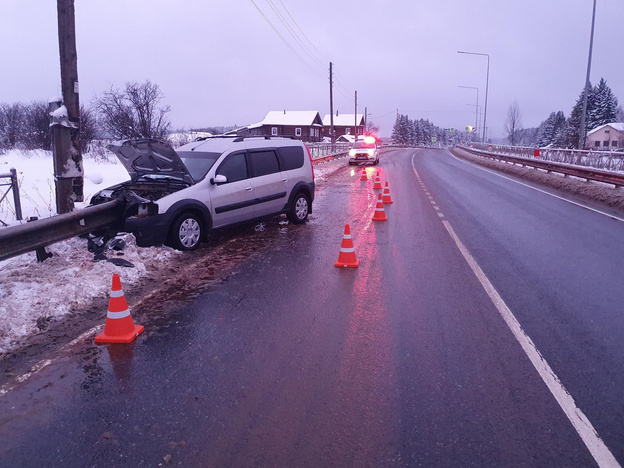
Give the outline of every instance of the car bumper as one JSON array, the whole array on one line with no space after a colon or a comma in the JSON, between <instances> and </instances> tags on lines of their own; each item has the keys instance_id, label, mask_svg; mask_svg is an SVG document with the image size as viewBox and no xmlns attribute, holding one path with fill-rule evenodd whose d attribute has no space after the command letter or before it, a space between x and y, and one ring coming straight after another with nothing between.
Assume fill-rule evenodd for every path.
<instances>
[{"instance_id":1,"label":"car bumper","mask_svg":"<svg viewBox=\"0 0 624 468\"><path fill-rule=\"evenodd\" d=\"M142 217L132 217L125 220L123 230L133 234L136 239L137 246L141 247L145 247L161 245L166 243L170 224L170 216L166 214L155 215Z\"/></svg>"},{"instance_id":2,"label":"car bumper","mask_svg":"<svg viewBox=\"0 0 624 468\"><path fill-rule=\"evenodd\" d=\"M354 164L368 164L375 163L376 159L376 155L371 156L367 155L357 155L353 156L349 156L349 163Z\"/></svg>"}]
</instances>

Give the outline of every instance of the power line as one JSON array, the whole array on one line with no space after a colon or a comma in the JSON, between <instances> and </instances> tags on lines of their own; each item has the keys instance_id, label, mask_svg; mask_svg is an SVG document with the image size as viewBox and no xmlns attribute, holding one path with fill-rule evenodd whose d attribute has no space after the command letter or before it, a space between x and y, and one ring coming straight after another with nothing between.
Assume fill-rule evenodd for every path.
<instances>
[{"instance_id":1,"label":"power line","mask_svg":"<svg viewBox=\"0 0 624 468\"><path fill-rule=\"evenodd\" d=\"M304 59L279 32L264 13L260 8L254 1L255 0L250 0L251 2L262 16L267 23L284 43L303 64L311 71L316 75L322 79L326 78L310 66Z\"/></svg>"},{"instance_id":2,"label":"power line","mask_svg":"<svg viewBox=\"0 0 624 468\"><path fill-rule=\"evenodd\" d=\"M294 29L290 25L271 0L267 0L267 2L272 9L278 17L278 18L290 34L297 42L311 59L315 61L319 65L323 68L325 67L324 63L319 60L299 37Z\"/></svg>"}]
</instances>

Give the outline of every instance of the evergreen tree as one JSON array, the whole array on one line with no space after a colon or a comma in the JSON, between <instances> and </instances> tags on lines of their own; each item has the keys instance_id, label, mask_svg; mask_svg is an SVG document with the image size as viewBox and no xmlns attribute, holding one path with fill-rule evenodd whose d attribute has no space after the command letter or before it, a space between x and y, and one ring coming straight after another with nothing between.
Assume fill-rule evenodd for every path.
<instances>
[{"instance_id":1,"label":"evergreen tree","mask_svg":"<svg viewBox=\"0 0 624 468\"><path fill-rule=\"evenodd\" d=\"M607 85L605 80L602 77L599 83L594 90L595 96L595 106L592 110L591 119L588 128L592 130L597 127L609 123L617 122L618 105L618 101L612 91Z\"/></svg>"}]
</instances>

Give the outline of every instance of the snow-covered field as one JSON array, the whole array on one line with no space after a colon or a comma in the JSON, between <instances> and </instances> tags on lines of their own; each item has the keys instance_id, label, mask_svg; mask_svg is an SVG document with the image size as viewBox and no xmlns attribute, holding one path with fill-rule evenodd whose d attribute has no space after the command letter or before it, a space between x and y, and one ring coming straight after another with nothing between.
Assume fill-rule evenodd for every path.
<instances>
[{"instance_id":1,"label":"snow-covered field","mask_svg":"<svg viewBox=\"0 0 624 468\"><path fill-rule=\"evenodd\" d=\"M167 247L137 248L133 236L127 235L123 258L133 264L134 268L120 267L105 261L94 262L92 253L88 252L85 240L76 238L57 243L47 248L54 256L39 264L34 252L0 262L0 355L19 344L20 338L37 330L37 324L49 318L56 318L87 308L94 298L109 296L112 273L119 273L123 287L137 285L145 275L163 268L181 253ZM56 215L52 157L50 152L14 150L0 156L0 174L8 173L11 167L17 169L23 217L36 216L40 218ZM104 188L129 179L127 172L112 154L108 159L87 154L83 157L85 173L84 190L86 203L77 204L77 208L85 206L93 194ZM343 159L315 165L316 184L322 183L325 176L345 164ZM0 220L11 225L16 224L12 195L10 193L0 205Z\"/></svg>"}]
</instances>

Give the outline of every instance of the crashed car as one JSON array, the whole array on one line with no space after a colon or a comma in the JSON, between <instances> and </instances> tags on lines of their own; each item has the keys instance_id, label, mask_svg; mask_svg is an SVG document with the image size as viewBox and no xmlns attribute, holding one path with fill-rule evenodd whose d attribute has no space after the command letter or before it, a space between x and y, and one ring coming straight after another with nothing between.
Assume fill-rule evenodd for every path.
<instances>
[{"instance_id":1,"label":"crashed car","mask_svg":"<svg viewBox=\"0 0 624 468\"><path fill-rule=\"evenodd\" d=\"M304 223L312 211L315 186L310 154L304 144L297 140L271 137L229 137L201 139L183 146L175 150L165 142L152 139L129 140L109 145L109 149L115 153L130 175L130 180L103 190L92 197L91 204L95 205L116 199L123 200L124 212L121 224L112 227L114 233L108 233L109 237L121 231L134 234L138 246L169 245L179 250L194 250L210 230L277 214L284 213L293 224Z\"/></svg>"}]
</instances>

